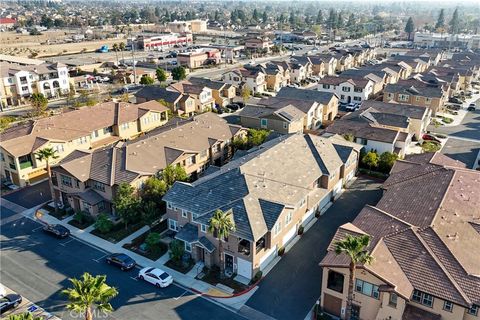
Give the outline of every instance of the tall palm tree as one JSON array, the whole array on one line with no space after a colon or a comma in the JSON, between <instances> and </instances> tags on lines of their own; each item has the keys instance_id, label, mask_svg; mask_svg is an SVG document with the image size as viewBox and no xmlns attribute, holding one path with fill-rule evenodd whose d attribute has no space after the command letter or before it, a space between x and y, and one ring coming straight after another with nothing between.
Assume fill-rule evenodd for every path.
<instances>
[{"instance_id":1,"label":"tall palm tree","mask_svg":"<svg viewBox=\"0 0 480 320\"><path fill-rule=\"evenodd\" d=\"M35 154L37 159L40 161L45 161L46 163L46 168L48 176L49 181L49 185L52 198L55 208L55 212L58 213L58 204L54 190L53 186L51 170L50 163L51 160L59 158L59 157L56 153L58 152L52 148L45 148L40 150Z\"/></svg>"},{"instance_id":2,"label":"tall palm tree","mask_svg":"<svg viewBox=\"0 0 480 320\"><path fill-rule=\"evenodd\" d=\"M76 312L80 312L84 314L85 320L93 320L93 312L92 308L95 307L100 311L107 313L112 312L113 308L109 302L113 298L118 294L117 289L106 284L106 276L104 275L93 276L90 274L85 272L80 280L78 279L70 278L69 280L72 284L73 288L66 289L61 292L66 295L67 295L70 302L67 306L67 308Z\"/></svg>"},{"instance_id":3,"label":"tall palm tree","mask_svg":"<svg viewBox=\"0 0 480 320\"><path fill-rule=\"evenodd\" d=\"M41 320L44 318L40 317L34 316L29 312L26 312L21 314L9 315L10 316L6 319L9 320Z\"/></svg>"},{"instance_id":4,"label":"tall palm tree","mask_svg":"<svg viewBox=\"0 0 480 320\"><path fill-rule=\"evenodd\" d=\"M223 241L228 238L229 234L235 231L235 226L232 215L232 211L223 212L222 210L217 209L212 216L209 221L209 225L208 229L214 236L219 242L218 252L219 256L220 270L220 276L223 277L224 275L223 248Z\"/></svg>"},{"instance_id":5,"label":"tall palm tree","mask_svg":"<svg viewBox=\"0 0 480 320\"><path fill-rule=\"evenodd\" d=\"M118 59L118 55L119 45L116 43L114 43L112 47L113 51L115 52L117 65L117 67L119 63Z\"/></svg>"},{"instance_id":6,"label":"tall palm tree","mask_svg":"<svg viewBox=\"0 0 480 320\"><path fill-rule=\"evenodd\" d=\"M120 52L121 50L121 55L123 61L124 59L124 52L126 48L125 42L120 42L119 47Z\"/></svg>"},{"instance_id":7,"label":"tall palm tree","mask_svg":"<svg viewBox=\"0 0 480 320\"><path fill-rule=\"evenodd\" d=\"M356 236L347 235L343 240L335 242L335 253L338 255L342 254L346 254L350 259L349 270L349 280L347 301L346 308L346 314L345 319L348 320L351 318L352 311L353 295L355 272L357 265L362 264L369 264L372 262L373 258L367 250L370 243L370 236L366 235Z\"/></svg>"}]
</instances>

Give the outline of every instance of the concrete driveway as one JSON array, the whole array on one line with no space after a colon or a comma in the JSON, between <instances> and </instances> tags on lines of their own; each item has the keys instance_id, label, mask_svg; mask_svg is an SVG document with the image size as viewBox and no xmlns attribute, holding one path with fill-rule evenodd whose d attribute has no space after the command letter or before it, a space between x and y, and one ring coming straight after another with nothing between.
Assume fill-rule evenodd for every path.
<instances>
[{"instance_id":1,"label":"concrete driveway","mask_svg":"<svg viewBox=\"0 0 480 320\"><path fill-rule=\"evenodd\" d=\"M43 181L43 182L30 186L22 188L18 190L1 197L9 201L28 209L51 200L51 196L49 188L48 181Z\"/></svg>"},{"instance_id":2,"label":"concrete driveway","mask_svg":"<svg viewBox=\"0 0 480 320\"><path fill-rule=\"evenodd\" d=\"M302 237L298 243L289 251L262 281L259 288L247 303L248 306L279 320L303 320L320 296L321 284L321 269L318 265L326 253L327 248L336 230L340 225L353 220L366 204L376 204L381 196L380 183L364 179L358 178L332 206Z\"/></svg>"}]
</instances>

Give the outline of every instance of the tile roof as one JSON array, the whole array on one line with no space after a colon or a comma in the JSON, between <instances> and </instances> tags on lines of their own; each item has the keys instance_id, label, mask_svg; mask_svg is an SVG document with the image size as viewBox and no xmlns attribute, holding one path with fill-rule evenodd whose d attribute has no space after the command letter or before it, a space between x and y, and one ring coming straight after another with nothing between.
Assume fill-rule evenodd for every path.
<instances>
[{"instance_id":1,"label":"tile roof","mask_svg":"<svg viewBox=\"0 0 480 320\"><path fill-rule=\"evenodd\" d=\"M401 115L413 119L423 119L427 114L429 109L425 107L406 104L392 103L380 101L371 100L367 100L362 102L361 109L365 109L372 108L379 112L388 114L392 114Z\"/></svg>"},{"instance_id":2,"label":"tile roof","mask_svg":"<svg viewBox=\"0 0 480 320\"><path fill-rule=\"evenodd\" d=\"M276 98L282 98L298 100L305 100L313 102L317 102L324 105L330 103L332 99L335 95L332 93L323 92L314 90L301 89L288 87L282 87L277 94Z\"/></svg>"},{"instance_id":3,"label":"tile roof","mask_svg":"<svg viewBox=\"0 0 480 320\"><path fill-rule=\"evenodd\" d=\"M405 308L404 312L402 316L402 320L440 320L442 319L441 315L430 312L424 309L419 308L414 306L410 304L407 304Z\"/></svg>"},{"instance_id":4,"label":"tile roof","mask_svg":"<svg viewBox=\"0 0 480 320\"><path fill-rule=\"evenodd\" d=\"M147 100L147 101L152 100L160 100L160 99L164 100L168 103L174 103L178 101L182 96L180 92L168 90L164 88L157 86L146 86L140 90L136 94L135 92L135 97L139 98L143 98Z\"/></svg>"}]
</instances>

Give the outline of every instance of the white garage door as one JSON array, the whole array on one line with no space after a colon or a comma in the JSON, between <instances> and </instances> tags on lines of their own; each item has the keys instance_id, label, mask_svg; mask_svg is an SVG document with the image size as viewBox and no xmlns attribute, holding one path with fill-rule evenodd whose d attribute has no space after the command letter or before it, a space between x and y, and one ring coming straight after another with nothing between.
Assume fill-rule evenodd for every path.
<instances>
[{"instance_id":1,"label":"white garage door","mask_svg":"<svg viewBox=\"0 0 480 320\"><path fill-rule=\"evenodd\" d=\"M296 235L297 231L295 226L293 226L285 235L282 240L282 245L284 246Z\"/></svg>"},{"instance_id":2,"label":"white garage door","mask_svg":"<svg viewBox=\"0 0 480 320\"><path fill-rule=\"evenodd\" d=\"M326 206L331 200L332 194L330 191L329 193L324 196L324 197L320 202L319 207L318 205L319 210Z\"/></svg>"},{"instance_id":3,"label":"white garage door","mask_svg":"<svg viewBox=\"0 0 480 320\"><path fill-rule=\"evenodd\" d=\"M237 275L243 276L244 277L248 279L251 279L252 269L252 263L248 261L237 257Z\"/></svg>"},{"instance_id":4,"label":"white garage door","mask_svg":"<svg viewBox=\"0 0 480 320\"><path fill-rule=\"evenodd\" d=\"M317 208L313 208L305 213L302 218L302 225L304 225L304 226L310 222L314 216L316 209Z\"/></svg>"},{"instance_id":5,"label":"white garage door","mask_svg":"<svg viewBox=\"0 0 480 320\"><path fill-rule=\"evenodd\" d=\"M342 185L342 180L341 180L339 181L338 181L336 185L334 187L332 191L333 191L333 197L334 197L341 191Z\"/></svg>"},{"instance_id":6,"label":"white garage door","mask_svg":"<svg viewBox=\"0 0 480 320\"><path fill-rule=\"evenodd\" d=\"M353 171L352 171L347 175L346 180L346 181L350 181L354 176L355 172Z\"/></svg>"},{"instance_id":7,"label":"white garage door","mask_svg":"<svg viewBox=\"0 0 480 320\"><path fill-rule=\"evenodd\" d=\"M260 258L260 270L263 271L266 266L277 256L277 248L275 247L273 247L265 253L265 255Z\"/></svg>"}]
</instances>

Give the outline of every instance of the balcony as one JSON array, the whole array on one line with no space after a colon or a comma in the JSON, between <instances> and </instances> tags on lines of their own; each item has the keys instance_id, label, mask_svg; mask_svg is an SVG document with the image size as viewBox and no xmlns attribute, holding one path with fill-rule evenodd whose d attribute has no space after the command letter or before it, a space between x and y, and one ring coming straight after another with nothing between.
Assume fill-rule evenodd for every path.
<instances>
[{"instance_id":1,"label":"balcony","mask_svg":"<svg viewBox=\"0 0 480 320\"><path fill-rule=\"evenodd\" d=\"M250 241L243 239L239 242L238 247L238 252L243 254L247 256L251 255L250 254Z\"/></svg>"},{"instance_id":2,"label":"balcony","mask_svg":"<svg viewBox=\"0 0 480 320\"><path fill-rule=\"evenodd\" d=\"M256 243L256 253L258 254L261 250L265 248L266 244L265 238L263 237L259 239Z\"/></svg>"},{"instance_id":3,"label":"balcony","mask_svg":"<svg viewBox=\"0 0 480 320\"><path fill-rule=\"evenodd\" d=\"M24 162L20 162L20 169L25 169L33 166L33 163L30 161L26 161Z\"/></svg>"}]
</instances>

